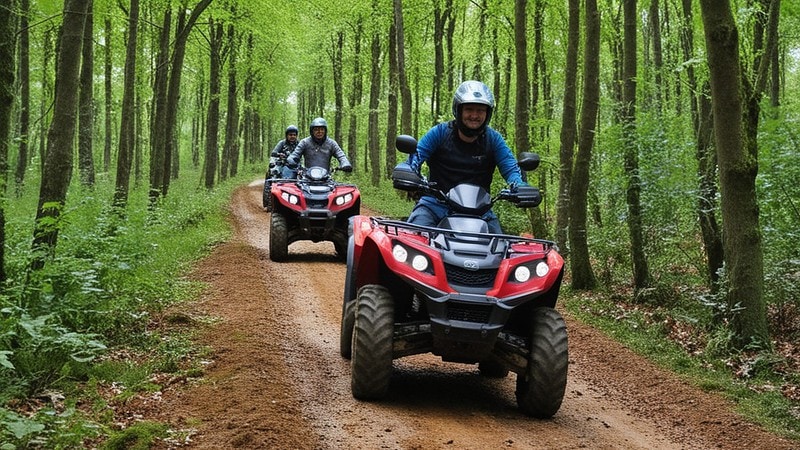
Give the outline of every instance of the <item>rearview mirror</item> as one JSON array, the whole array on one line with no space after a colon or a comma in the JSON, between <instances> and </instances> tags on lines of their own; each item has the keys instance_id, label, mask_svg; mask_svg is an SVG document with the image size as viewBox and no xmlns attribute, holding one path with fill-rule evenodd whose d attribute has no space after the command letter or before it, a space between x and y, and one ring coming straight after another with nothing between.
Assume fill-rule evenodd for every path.
<instances>
[{"instance_id":1,"label":"rearview mirror","mask_svg":"<svg viewBox=\"0 0 800 450\"><path fill-rule=\"evenodd\" d=\"M540 162L540 158L537 153L527 152L523 152L519 154L518 164L522 170L526 171L530 171L534 170L539 167Z\"/></svg>"},{"instance_id":2,"label":"rearview mirror","mask_svg":"<svg viewBox=\"0 0 800 450\"><path fill-rule=\"evenodd\" d=\"M397 135L395 144L396 149L402 153L409 154L416 153L417 141L415 138L409 135Z\"/></svg>"}]
</instances>

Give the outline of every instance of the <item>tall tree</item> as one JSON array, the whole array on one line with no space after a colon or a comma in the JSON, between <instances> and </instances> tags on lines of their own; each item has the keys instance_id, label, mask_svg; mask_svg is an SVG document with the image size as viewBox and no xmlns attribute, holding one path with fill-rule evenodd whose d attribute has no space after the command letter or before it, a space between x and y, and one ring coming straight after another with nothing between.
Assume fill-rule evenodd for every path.
<instances>
[{"instance_id":1,"label":"tall tree","mask_svg":"<svg viewBox=\"0 0 800 450\"><path fill-rule=\"evenodd\" d=\"M373 25L371 49L372 65L370 88L368 128L368 156L366 163L368 162L369 166L365 166L365 171L371 174L371 182L373 186L379 186L381 175L380 161L379 120L378 111L381 87L381 43L380 24L378 20L373 20L372 25ZM374 17L380 17L379 13L379 5L377 0L373 0L373 7Z\"/></svg>"},{"instance_id":2,"label":"tall tree","mask_svg":"<svg viewBox=\"0 0 800 450\"><path fill-rule=\"evenodd\" d=\"M131 0L128 15L128 41L126 47L126 57L124 67L123 94L121 113L120 134L118 154L115 190L113 203L116 208L123 209L127 206L133 152L135 143L135 113L134 109L136 74L136 61L139 14L139 0Z\"/></svg>"},{"instance_id":3,"label":"tall tree","mask_svg":"<svg viewBox=\"0 0 800 450\"><path fill-rule=\"evenodd\" d=\"M661 23L659 7L659 0L651 0L648 17L649 23L650 38L652 43L653 57L654 84L655 92L655 103L656 111L660 114L663 102L662 87L662 74L664 63L662 43Z\"/></svg>"},{"instance_id":4,"label":"tall tree","mask_svg":"<svg viewBox=\"0 0 800 450\"><path fill-rule=\"evenodd\" d=\"M637 65L637 0L623 0L624 31L623 38L623 58L622 121L625 171L627 178L626 198L628 213L628 224L633 271L634 287L637 293L650 285L650 275L644 247L642 216L640 195L641 191L641 178L639 166L638 147L636 135L636 87Z\"/></svg>"},{"instance_id":5,"label":"tall tree","mask_svg":"<svg viewBox=\"0 0 800 450\"><path fill-rule=\"evenodd\" d=\"M211 19L209 23L210 29L209 39L210 57L209 83L210 87L207 117L205 152L205 188L210 189L214 188L219 155L218 146L220 103L220 89L221 53L223 29L223 24Z\"/></svg>"},{"instance_id":6,"label":"tall tree","mask_svg":"<svg viewBox=\"0 0 800 450\"><path fill-rule=\"evenodd\" d=\"M18 66L20 101L19 124L19 139L18 156L15 174L16 193L21 194L22 187L29 162L30 122L30 108L31 104L30 85L30 66L29 23L30 5L29 0L21 0L19 18L19 62ZM9 10L13 11L14 7L12 0ZM4 57L4 61L12 61Z\"/></svg>"},{"instance_id":7,"label":"tall tree","mask_svg":"<svg viewBox=\"0 0 800 450\"><path fill-rule=\"evenodd\" d=\"M40 117L39 121L40 127L38 147L39 152L40 164L43 168L47 149L47 132L52 115L52 111L51 107L54 91L51 68L55 57L54 53L53 36L54 31L50 28L47 28L44 33L42 57L41 81L40 110Z\"/></svg>"},{"instance_id":8,"label":"tall tree","mask_svg":"<svg viewBox=\"0 0 800 450\"><path fill-rule=\"evenodd\" d=\"M103 171L107 173L110 169L113 127L113 120L112 110L113 106L112 81L112 49L111 45L112 35L112 22L109 12L104 21L104 46L103 50L104 58L104 139L103 162Z\"/></svg>"},{"instance_id":9,"label":"tall tree","mask_svg":"<svg viewBox=\"0 0 800 450\"><path fill-rule=\"evenodd\" d=\"M402 4L402 0L394 0L394 20L396 29L397 39L398 78L401 97L401 124L400 129L403 134L412 134L412 98L407 75L405 51L406 44Z\"/></svg>"},{"instance_id":10,"label":"tall tree","mask_svg":"<svg viewBox=\"0 0 800 450\"><path fill-rule=\"evenodd\" d=\"M86 186L93 186L95 182L95 171L93 155L94 111L93 86L94 82L94 54L93 35L94 31L93 20L93 1L89 0L88 11L84 27L83 45L81 63L79 109L78 144L80 182Z\"/></svg>"},{"instance_id":11,"label":"tall tree","mask_svg":"<svg viewBox=\"0 0 800 450\"><path fill-rule=\"evenodd\" d=\"M349 115L349 131L347 141L347 146L348 158L353 166L357 168L358 158L358 146L357 142L358 132L358 119L357 108L361 102L363 85L361 73L361 50L363 31L363 16L359 15L354 26L353 41L354 48L353 53L353 61L352 72L353 76L352 89L350 89L348 101Z\"/></svg>"},{"instance_id":12,"label":"tall tree","mask_svg":"<svg viewBox=\"0 0 800 450\"><path fill-rule=\"evenodd\" d=\"M559 160L559 185L558 198L556 204L556 241L563 252L569 253L567 243L570 206L570 185L572 176L575 142L577 132L576 128L578 55L580 40L580 0L568 0L568 28L563 107L561 123Z\"/></svg>"},{"instance_id":13,"label":"tall tree","mask_svg":"<svg viewBox=\"0 0 800 450\"><path fill-rule=\"evenodd\" d=\"M443 40L444 40L446 17L446 12L442 11L441 0L434 0L433 13L434 22L433 31L434 61L434 72L432 84L431 103L431 115L434 122L439 120L442 114L441 107L442 97L441 88L444 82L445 73Z\"/></svg>"},{"instance_id":14,"label":"tall tree","mask_svg":"<svg viewBox=\"0 0 800 450\"><path fill-rule=\"evenodd\" d=\"M152 112L150 122L150 130L158 130L166 121L166 110L169 67L168 62L172 15L171 5L168 5L164 13L161 30L158 42L158 49L155 62L155 73L153 79ZM149 195L152 204L161 196L162 184L164 177L164 169L165 149L167 137L163 132L153 132L150 138L150 155L149 180L150 184Z\"/></svg>"},{"instance_id":15,"label":"tall tree","mask_svg":"<svg viewBox=\"0 0 800 450\"><path fill-rule=\"evenodd\" d=\"M697 211L706 258L707 278L713 292L718 288L719 270L724 266L722 240L716 216L717 204L717 167L713 144L712 108L710 102L710 88L706 82L699 87L693 64L687 64L686 69L686 81L690 93L690 110L695 138L695 148L698 165L698 188ZM682 0L683 18L682 23L681 44L684 61L691 61L694 57L694 17L692 0Z\"/></svg>"},{"instance_id":16,"label":"tall tree","mask_svg":"<svg viewBox=\"0 0 800 450\"><path fill-rule=\"evenodd\" d=\"M447 55L446 56L445 74L446 84L446 91L449 96L455 91L455 54L454 36L455 32L456 17L453 0L445 0L444 21L445 19L445 43Z\"/></svg>"},{"instance_id":17,"label":"tall tree","mask_svg":"<svg viewBox=\"0 0 800 450\"><path fill-rule=\"evenodd\" d=\"M244 147L243 151L246 156L249 163L253 163L257 161L257 141L255 133L256 127L256 120L255 108L253 104L255 89L256 77L253 65L254 35L251 30L247 35L246 54L246 71L243 89L243 100L244 104L243 113L243 143Z\"/></svg>"},{"instance_id":18,"label":"tall tree","mask_svg":"<svg viewBox=\"0 0 800 450\"><path fill-rule=\"evenodd\" d=\"M471 78L477 80L483 79L482 72L482 62L484 59L484 53L487 49L481 44L485 41L486 29L486 25L488 13L488 4L487 0L482 0L478 6L478 40L479 46L477 46L473 64L472 74Z\"/></svg>"},{"instance_id":19,"label":"tall tree","mask_svg":"<svg viewBox=\"0 0 800 450\"><path fill-rule=\"evenodd\" d=\"M398 100L398 89L399 77L398 72L396 22L392 21L389 28L388 51L388 73L389 83L388 87L387 110L386 148L385 177L390 177L397 160L394 142L397 134Z\"/></svg>"},{"instance_id":20,"label":"tall tree","mask_svg":"<svg viewBox=\"0 0 800 450\"><path fill-rule=\"evenodd\" d=\"M14 69L15 39L14 41L16 19L14 14L15 2L12 0L8 6L0 8L0 60L5 61L5 64L0 65L0 242L2 246L0 250L0 286L6 281L5 260L6 237L5 230L5 213L7 200L8 166L9 145L11 134L11 119L14 96Z\"/></svg>"},{"instance_id":21,"label":"tall tree","mask_svg":"<svg viewBox=\"0 0 800 450\"><path fill-rule=\"evenodd\" d=\"M591 267L587 238L587 196L589 184L591 159L599 107L600 84L599 80L600 64L600 16L596 0L585 0L586 19L583 70L583 104L581 112L581 122L579 139L569 196L569 222L570 262L572 286L575 289L593 289L597 282Z\"/></svg>"},{"instance_id":22,"label":"tall tree","mask_svg":"<svg viewBox=\"0 0 800 450\"><path fill-rule=\"evenodd\" d=\"M747 97L751 87L743 76L739 56L739 33L728 0L700 0L710 74L715 138L720 175L721 203L725 267L730 286L727 295L728 306L737 312L732 323L735 336L734 344L739 348L750 346L770 347L763 288L763 253L755 185L758 157L755 144L747 141L755 136L748 134L748 128L753 123L751 118L753 97ZM759 67L759 73L767 74L766 68Z\"/></svg>"},{"instance_id":23,"label":"tall tree","mask_svg":"<svg viewBox=\"0 0 800 450\"><path fill-rule=\"evenodd\" d=\"M343 142L342 137L342 127L344 106L343 87L343 60L344 32L340 30L335 33L332 44L332 69L334 89L334 139L338 142Z\"/></svg>"},{"instance_id":24,"label":"tall tree","mask_svg":"<svg viewBox=\"0 0 800 450\"><path fill-rule=\"evenodd\" d=\"M168 193L172 173L177 176L178 164L172 164L178 154L177 120L180 97L181 82L188 38L199 17L213 0L201 0L192 9L188 19L185 18L186 3L182 3L182 8L179 14L175 40L172 53L168 89L167 93L166 116L164 131L165 136L164 165L163 178L161 182L161 195L165 197ZM169 169L174 166L174 170Z\"/></svg>"},{"instance_id":25,"label":"tall tree","mask_svg":"<svg viewBox=\"0 0 800 450\"><path fill-rule=\"evenodd\" d=\"M53 119L48 132L47 149L43 167L33 239L33 256L30 268L37 270L42 268L55 251L59 229L58 221L65 205L67 191L71 178L73 166L73 146L77 121L80 59L74 55L80 55L83 42L83 31L89 0L65 0L57 55L55 96L53 110Z\"/></svg>"},{"instance_id":26,"label":"tall tree","mask_svg":"<svg viewBox=\"0 0 800 450\"><path fill-rule=\"evenodd\" d=\"M516 70L516 90L515 94L516 100L514 108L515 124L514 145L517 152L527 152L530 148L529 124L530 120L530 106L528 61L527 40L527 0L518 0L515 5L514 41ZM546 225L542 216L541 210L537 208L530 208L529 212L531 225L535 235L543 237L547 235Z\"/></svg>"},{"instance_id":27,"label":"tall tree","mask_svg":"<svg viewBox=\"0 0 800 450\"><path fill-rule=\"evenodd\" d=\"M239 152L238 139L239 113L237 85L237 53L238 47L236 34L233 23L228 24L228 48L229 53L228 76L228 85L226 115L226 130L220 179L225 180L229 174L232 178L236 175L238 168L238 156Z\"/></svg>"},{"instance_id":28,"label":"tall tree","mask_svg":"<svg viewBox=\"0 0 800 450\"><path fill-rule=\"evenodd\" d=\"M516 68L516 91L515 95L516 99L515 108L515 148L517 152L521 152L528 151L530 145L528 124L530 119L529 112L529 93L528 89L529 83L527 44L527 0L517 0L515 5L514 41Z\"/></svg>"}]
</instances>

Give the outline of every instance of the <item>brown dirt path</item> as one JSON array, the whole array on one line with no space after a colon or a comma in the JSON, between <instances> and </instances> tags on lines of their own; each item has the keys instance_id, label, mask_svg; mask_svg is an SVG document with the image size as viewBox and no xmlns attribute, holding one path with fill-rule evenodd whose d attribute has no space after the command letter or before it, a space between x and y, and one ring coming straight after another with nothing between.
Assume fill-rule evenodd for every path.
<instances>
[{"instance_id":1,"label":"brown dirt path","mask_svg":"<svg viewBox=\"0 0 800 450\"><path fill-rule=\"evenodd\" d=\"M569 380L563 406L551 421L533 420L521 414L516 408L514 374L500 380L480 377L477 367L443 362L429 354L396 360L389 398L377 403L360 402L350 396L350 364L338 355L338 340L345 265L335 260L332 243L292 243L288 263L272 263L268 256L269 215L261 207L261 182L238 188L231 200L231 220L236 231L232 240L220 246L198 266L192 277L209 284L200 301L181 307L191 316L215 318L209 325L201 325L200 340L211 349L204 377L187 383L174 383L156 395L136 402L137 418L164 421L190 438L164 440L159 448L222 449L226 448L313 449L535 449L539 448L666 449L798 449L800 445L775 436L733 414L730 403L689 386L596 331L567 317L570 346Z\"/></svg>"}]
</instances>

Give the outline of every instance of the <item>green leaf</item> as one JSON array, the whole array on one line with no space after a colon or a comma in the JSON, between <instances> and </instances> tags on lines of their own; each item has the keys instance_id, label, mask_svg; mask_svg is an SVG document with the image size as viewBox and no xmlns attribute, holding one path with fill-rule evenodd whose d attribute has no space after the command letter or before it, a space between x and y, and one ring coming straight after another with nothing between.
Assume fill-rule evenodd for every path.
<instances>
[{"instance_id":1,"label":"green leaf","mask_svg":"<svg viewBox=\"0 0 800 450\"><path fill-rule=\"evenodd\" d=\"M12 364L8 357L9 355L13 355L13 352L9 351L0 351L0 366L6 367L7 368L13 370L15 369L14 365Z\"/></svg>"},{"instance_id":2,"label":"green leaf","mask_svg":"<svg viewBox=\"0 0 800 450\"><path fill-rule=\"evenodd\" d=\"M6 410L0 410L2 414L2 420L0 423L9 431L13 434L16 439L21 439L28 435L43 431L45 427L43 424L19 415L13 412Z\"/></svg>"}]
</instances>

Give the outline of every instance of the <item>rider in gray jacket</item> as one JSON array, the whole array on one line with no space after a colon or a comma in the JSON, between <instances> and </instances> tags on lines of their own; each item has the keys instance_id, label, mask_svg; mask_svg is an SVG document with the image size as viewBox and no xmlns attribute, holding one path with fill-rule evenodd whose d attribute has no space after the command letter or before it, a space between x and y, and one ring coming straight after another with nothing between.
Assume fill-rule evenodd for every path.
<instances>
[{"instance_id":1,"label":"rider in gray jacket","mask_svg":"<svg viewBox=\"0 0 800 450\"><path fill-rule=\"evenodd\" d=\"M310 136L303 139L286 159L286 165L291 168L296 168L302 156L305 167L311 167L318 166L330 171L330 160L334 157L339 161L339 169L346 172L352 171L352 166L344 152L335 140L327 137L327 122L322 117L313 119L310 125Z\"/></svg>"}]
</instances>

